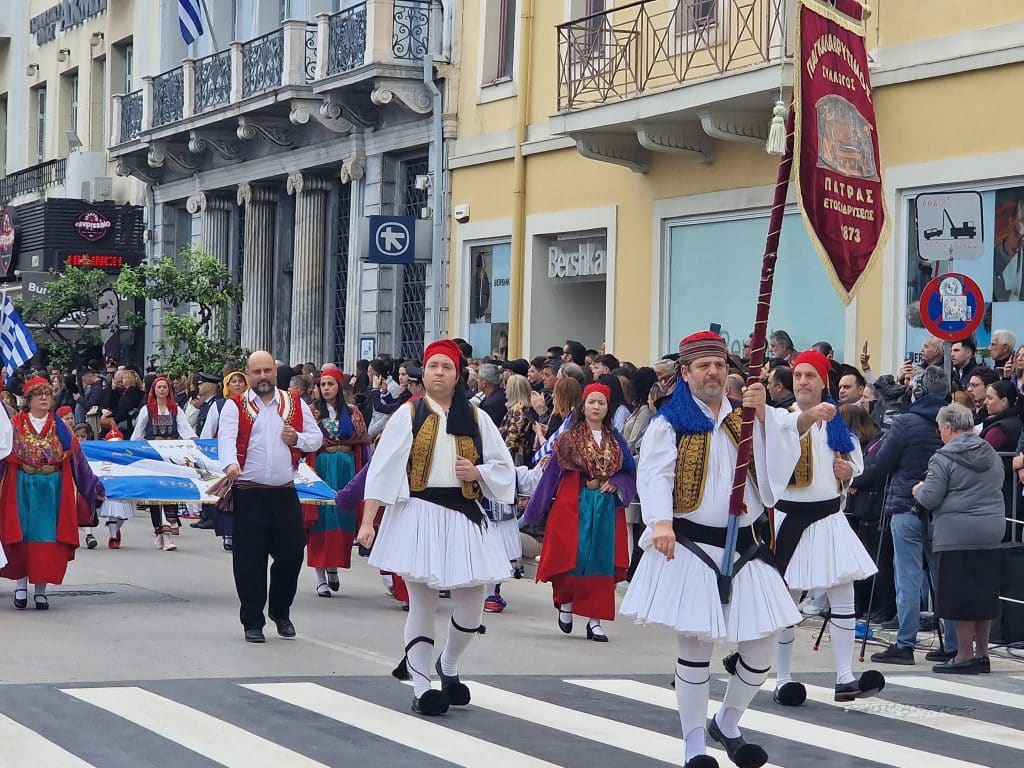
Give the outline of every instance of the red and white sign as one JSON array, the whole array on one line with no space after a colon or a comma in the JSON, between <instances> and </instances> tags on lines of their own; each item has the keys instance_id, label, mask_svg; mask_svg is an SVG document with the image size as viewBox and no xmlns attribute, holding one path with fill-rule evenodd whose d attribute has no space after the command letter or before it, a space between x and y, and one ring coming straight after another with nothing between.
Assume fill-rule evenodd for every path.
<instances>
[{"instance_id":1,"label":"red and white sign","mask_svg":"<svg viewBox=\"0 0 1024 768\"><path fill-rule=\"evenodd\" d=\"M97 242L106 236L112 225L111 221L93 208L82 213L75 222L75 228L79 235L84 239L90 242Z\"/></svg>"},{"instance_id":2,"label":"red and white sign","mask_svg":"<svg viewBox=\"0 0 1024 768\"><path fill-rule=\"evenodd\" d=\"M3 208L0 212L0 276L6 276L9 272L12 265L17 236L17 221L15 212L10 208Z\"/></svg>"},{"instance_id":3,"label":"red and white sign","mask_svg":"<svg viewBox=\"0 0 1024 768\"><path fill-rule=\"evenodd\" d=\"M939 275L933 279L925 286L920 299L920 317L923 325L931 334L943 341L954 342L971 336L981 325L986 310L981 290L977 283L966 275L951 272Z\"/></svg>"}]
</instances>

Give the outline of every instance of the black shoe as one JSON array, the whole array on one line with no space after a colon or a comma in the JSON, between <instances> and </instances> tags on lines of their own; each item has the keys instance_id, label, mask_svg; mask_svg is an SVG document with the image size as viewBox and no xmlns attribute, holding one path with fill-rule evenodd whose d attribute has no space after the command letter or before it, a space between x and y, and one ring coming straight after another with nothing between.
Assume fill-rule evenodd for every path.
<instances>
[{"instance_id":1,"label":"black shoe","mask_svg":"<svg viewBox=\"0 0 1024 768\"><path fill-rule=\"evenodd\" d=\"M566 634L571 634L573 627L572 616L574 615L569 611L564 611L558 608L557 624L561 631ZM563 621L563 615L569 616L569 621Z\"/></svg>"},{"instance_id":2,"label":"black shoe","mask_svg":"<svg viewBox=\"0 0 1024 768\"><path fill-rule=\"evenodd\" d=\"M587 629L587 639L590 640L601 643L605 643L609 642L609 638L603 631L600 625L593 627L588 622Z\"/></svg>"},{"instance_id":3,"label":"black shoe","mask_svg":"<svg viewBox=\"0 0 1024 768\"><path fill-rule=\"evenodd\" d=\"M928 652L925 656L925 660L931 662L945 662L954 658L958 652L954 651L947 651L938 649Z\"/></svg>"},{"instance_id":4,"label":"black shoe","mask_svg":"<svg viewBox=\"0 0 1024 768\"><path fill-rule=\"evenodd\" d=\"M932 671L936 673L945 674L972 675L980 674L981 668L974 658L968 660L959 662L952 660L932 666Z\"/></svg>"},{"instance_id":5,"label":"black shoe","mask_svg":"<svg viewBox=\"0 0 1024 768\"><path fill-rule=\"evenodd\" d=\"M918 632L934 632L935 630L936 620L930 616L920 616L919 623Z\"/></svg>"},{"instance_id":6,"label":"black shoe","mask_svg":"<svg viewBox=\"0 0 1024 768\"><path fill-rule=\"evenodd\" d=\"M442 599L451 599L451 590L444 589L438 591L438 597Z\"/></svg>"},{"instance_id":7,"label":"black shoe","mask_svg":"<svg viewBox=\"0 0 1024 768\"><path fill-rule=\"evenodd\" d=\"M885 663L903 665L915 665L914 653L914 649L907 647L901 647L895 644L891 644L883 651L871 655L870 660L874 663Z\"/></svg>"},{"instance_id":8,"label":"black shoe","mask_svg":"<svg viewBox=\"0 0 1024 768\"><path fill-rule=\"evenodd\" d=\"M972 660L976 667L980 673L991 673L991 666L990 659L987 655L983 657L976 657Z\"/></svg>"},{"instance_id":9,"label":"black shoe","mask_svg":"<svg viewBox=\"0 0 1024 768\"><path fill-rule=\"evenodd\" d=\"M228 540L229 537L225 537L222 541L222 545L224 550L229 552L233 550L233 542Z\"/></svg>"},{"instance_id":10,"label":"black shoe","mask_svg":"<svg viewBox=\"0 0 1024 768\"><path fill-rule=\"evenodd\" d=\"M794 681L790 681L773 690L773 700L777 703L783 706L792 707L800 706L805 702L807 694L805 686L801 683Z\"/></svg>"},{"instance_id":11,"label":"black shoe","mask_svg":"<svg viewBox=\"0 0 1024 768\"><path fill-rule=\"evenodd\" d=\"M719 764L716 759L708 755L699 755L692 758L685 763L683 768L719 768Z\"/></svg>"},{"instance_id":12,"label":"black shoe","mask_svg":"<svg viewBox=\"0 0 1024 768\"><path fill-rule=\"evenodd\" d=\"M444 714L448 711L450 705L450 701L447 694L443 691L432 689L423 694L421 697L413 697L412 710L415 713L427 716L436 716Z\"/></svg>"},{"instance_id":13,"label":"black shoe","mask_svg":"<svg viewBox=\"0 0 1024 768\"><path fill-rule=\"evenodd\" d=\"M899 629L899 623L898 618L895 616L881 623L880 628L884 630L890 630L890 631Z\"/></svg>"},{"instance_id":14,"label":"black shoe","mask_svg":"<svg viewBox=\"0 0 1024 768\"><path fill-rule=\"evenodd\" d=\"M288 619L280 619L268 614L268 618L275 623L278 633L282 638L291 639L296 637L296 631L292 622Z\"/></svg>"},{"instance_id":15,"label":"black shoe","mask_svg":"<svg viewBox=\"0 0 1024 768\"><path fill-rule=\"evenodd\" d=\"M252 629L246 629L244 633L245 641L251 643L257 643L261 644L267 641L261 628L254 628Z\"/></svg>"},{"instance_id":16,"label":"black shoe","mask_svg":"<svg viewBox=\"0 0 1024 768\"><path fill-rule=\"evenodd\" d=\"M190 524L191 528L206 530L215 528L215 524L213 520L206 519L202 519L198 521Z\"/></svg>"},{"instance_id":17,"label":"black shoe","mask_svg":"<svg viewBox=\"0 0 1024 768\"><path fill-rule=\"evenodd\" d=\"M15 589L13 604L15 608L19 610L24 610L27 606L27 600L28 594L27 589ZM25 597L19 597L19 593L23 593Z\"/></svg>"},{"instance_id":18,"label":"black shoe","mask_svg":"<svg viewBox=\"0 0 1024 768\"><path fill-rule=\"evenodd\" d=\"M882 674L874 670L867 670L861 674L859 679L848 683L835 685L834 702L848 702L860 698L868 698L876 695L885 687L885 679Z\"/></svg>"},{"instance_id":19,"label":"black shoe","mask_svg":"<svg viewBox=\"0 0 1024 768\"><path fill-rule=\"evenodd\" d=\"M331 592L338 592L340 588L340 579L337 569L333 570L327 570L327 584Z\"/></svg>"},{"instance_id":20,"label":"black shoe","mask_svg":"<svg viewBox=\"0 0 1024 768\"><path fill-rule=\"evenodd\" d=\"M518 580L523 578L525 571L524 567L520 565L521 566L515 566L513 570L513 578Z\"/></svg>"},{"instance_id":21,"label":"black shoe","mask_svg":"<svg viewBox=\"0 0 1024 768\"><path fill-rule=\"evenodd\" d=\"M442 691L447 695L451 706L465 706L469 704L471 699L470 691L466 685L461 682L457 674L452 676L446 675L442 670L440 657L437 658L435 668L440 678Z\"/></svg>"},{"instance_id":22,"label":"black shoe","mask_svg":"<svg viewBox=\"0 0 1024 768\"><path fill-rule=\"evenodd\" d=\"M725 748L730 759L740 768L759 768L767 762L768 757L764 749L758 745L747 743L742 736L731 738L724 736L718 726L714 716L708 722L706 734Z\"/></svg>"},{"instance_id":23,"label":"black shoe","mask_svg":"<svg viewBox=\"0 0 1024 768\"><path fill-rule=\"evenodd\" d=\"M91 534L87 534L85 538L87 548L91 550L97 548L97 541L95 537Z\"/></svg>"},{"instance_id":24,"label":"black shoe","mask_svg":"<svg viewBox=\"0 0 1024 768\"><path fill-rule=\"evenodd\" d=\"M893 613L886 611L874 611L870 614L869 619L870 623L874 624L883 625L888 622L895 620L895 616Z\"/></svg>"},{"instance_id":25,"label":"black shoe","mask_svg":"<svg viewBox=\"0 0 1024 768\"><path fill-rule=\"evenodd\" d=\"M49 610L49 605L47 596L43 594L35 594L34 597L34 605L37 610Z\"/></svg>"}]
</instances>

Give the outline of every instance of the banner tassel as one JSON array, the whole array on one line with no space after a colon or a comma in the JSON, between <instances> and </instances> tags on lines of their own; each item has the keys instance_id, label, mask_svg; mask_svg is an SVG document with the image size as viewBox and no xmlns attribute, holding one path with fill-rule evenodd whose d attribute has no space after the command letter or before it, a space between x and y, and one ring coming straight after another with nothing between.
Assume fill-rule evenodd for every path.
<instances>
[{"instance_id":1,"label":"banner tassel","mask_svg":"<svg viewBox=\"0 0 1024 768\"><path fill-rule=\"evenodd\" d=\"M780 156L784 154L786 146L786 128L785 123L788 109L784 102L780 99L776 103L773 110L768 137L766 143L766 152L771 155Z\"/></svg>"}]
</instances>

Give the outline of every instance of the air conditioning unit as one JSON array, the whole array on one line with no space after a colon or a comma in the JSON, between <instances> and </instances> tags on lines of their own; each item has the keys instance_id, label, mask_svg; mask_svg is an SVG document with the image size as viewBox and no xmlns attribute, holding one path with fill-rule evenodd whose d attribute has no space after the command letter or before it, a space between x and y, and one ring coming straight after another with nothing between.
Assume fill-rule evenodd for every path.
<instances>
[{"instance_id":1,"label":"air conditioning unit","mask_svg":"<svg viewBox=\"0 0 1024 768\"><path fill-rule=\"evenodd\" d=\"M95 177L93 180L93 195L92 199L95 201L104 201L113 199L113 194L112 179L109 177Z\"/></svg>"},{"instance_id":2,"label":"air conditioning unit","mask_svg":"<svg viewBox=\"0 0 1024 768\"><path fill-rule=\"evenodd\" d=\"M81 183L81 189L80 198L83 200L92 201L91 192L91 183L87 181Z\"/></svg>"}]
</instances>

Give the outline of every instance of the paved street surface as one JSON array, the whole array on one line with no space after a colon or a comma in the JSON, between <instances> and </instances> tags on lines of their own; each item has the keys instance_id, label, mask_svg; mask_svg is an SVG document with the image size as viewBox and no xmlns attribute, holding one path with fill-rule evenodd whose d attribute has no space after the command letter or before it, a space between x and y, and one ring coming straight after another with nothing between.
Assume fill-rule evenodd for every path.
<instances>
[{"instance_id":1,"label":"paved street surface","mask_svg":"<svg viewBox=\"0 0 1024 768\"><path fill-rule=\"evenodd\" d=\"M573 638L558 633L548 588L526 581L508 582L504 590L510 605L504 614L484 617L489 632L474 643L464 661L464 678L472 682L473 705L432 720L409 714L411 690L387 676L400 654L403 613L384 594L378 578L360 559L350 573L343 572L341 595L329 600L315 597L312 571L304 572L293 616L300 638L284 641L269 628L266 646L242 643L228 556L211 534L189 530L180 536L178 553L152 551L143 519L127 525L123 550L80 551L67 584L53 592L50 612L13 611L5 594L0 609L0 764L5 768L235 767L420 766L608 768L683 764L671 677L675 646L669 633L638 629L620 620L606 626L612 642L603 646L585 641L580 620ZM880 697L846 706L832 703L829 647L812 653L813 626L800 629L796 669L808 670L809 702L798 710L783 710L762 692L744 721L748 738L765 745L773 766L899 766L903 768L960 768L1019 765L1024 754L1024 664L995 660L992 676L940 679L920 658L917 667L888 667L889 685ZM713 667L712 708L725 692L725 673Z\"/></svg>"}]
</instances>

